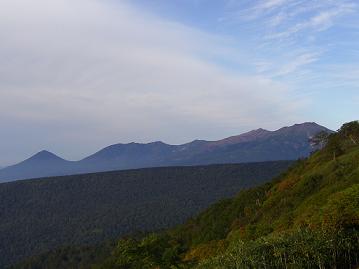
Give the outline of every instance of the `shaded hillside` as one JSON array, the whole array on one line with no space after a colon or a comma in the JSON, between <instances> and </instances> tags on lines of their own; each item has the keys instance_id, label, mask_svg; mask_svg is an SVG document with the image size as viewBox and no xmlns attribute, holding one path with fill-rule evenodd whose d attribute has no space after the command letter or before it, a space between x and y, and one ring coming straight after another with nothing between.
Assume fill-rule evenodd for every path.
<instances>
[{"instance_id":1,"label":"shaded hillside","mask_svg":"<svg viewBox=\"0 0 359 269\"><path fill-rule=\"evenodd\" d=\"M141 238L126 238L119 241L108 253L107 257L94 255L99 258L94 262L83 263L84 268L108 269L185 268L209 269L216 268L226 269L243 268L357 268L359 264L359 122L353 122L343 126L340 131L327 137L321 136L326 147L305 160L299 161L284 174L275 180L258 187L239 192L235 198L222 200L185 224L161 233L153 233ZM88 257L86 250L67 256L70 251L62 249L32 259L16 268L44 268L48 265L66 269L69 264L62 257L72 258L72 268L79 268L79 263L73 258Z\"/></svg>"},{"instance_id":2,"label":"shaded hillside","mask_svg":"<svg viewBox=\"0 0 359 269\"><path fill-rule=\"evenodd\" d=\"M27 160L17 165L0 170L0 182L29 178L63 175L80 174L84 173L152 167L175 166L185 166L230 163L241 163L286 160L296 160L307 156L315 149L309 142L309 138L322 131L327 132L331 131L315 123L303 123L280 129L276 131L269 131L262 129L255 130L236 136L217 141L196 140L190 143L179 145L169 145L162 142L155 142L146 144L132 143L111 145L90 156L75 162L69 162L47 152L42 152ZM38 158L39 154L45 158Z\"/></svg>"},{"instance_id":3,"label":"shaded hillside","mask_svg":"<svg viewBox=\"0 0 359 269\"><path fill-rule=\"evenodd\" d=\"M233 195L241 189L255 186L267 181L287 169L291 162L269 162L234 165L219 165L195 167L175 167L146 169L103 173L20 181L0 184L0 268L9 263L18 261L22 258L63 245L80 244L91 244L112 238L139 231L156 230L169 227L183 222L216 201Z\"/></svg>"}]
</instances>

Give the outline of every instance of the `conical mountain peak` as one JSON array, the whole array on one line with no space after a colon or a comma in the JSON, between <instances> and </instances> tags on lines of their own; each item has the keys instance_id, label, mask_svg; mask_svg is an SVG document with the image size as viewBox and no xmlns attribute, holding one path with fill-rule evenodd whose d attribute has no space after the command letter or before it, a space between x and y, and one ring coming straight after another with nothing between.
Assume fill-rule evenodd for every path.
<instances>
[{"instance_id":1,"label":"conical mountain peak","mask_svg":"<svg viewBox=\"0 0 359 269\"><path fill-rule=\"evenodd\" d=\"M63 159L56 155L51 152L50 152L46 150L42 150L34 155L30 158L27 160L63 160Z\"/></svg>"}]
</instances>

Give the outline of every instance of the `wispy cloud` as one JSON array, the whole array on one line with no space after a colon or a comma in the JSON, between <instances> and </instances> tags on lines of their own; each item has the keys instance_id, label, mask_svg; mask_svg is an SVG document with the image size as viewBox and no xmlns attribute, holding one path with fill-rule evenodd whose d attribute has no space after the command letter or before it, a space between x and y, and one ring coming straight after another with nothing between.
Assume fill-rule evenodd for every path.
<instances>
[{"instance_id":1,"label":"wispy cloud","mask_svg":"<svg viewBox=\"0 0 359 269\"><path fill-rule=\"evenodd\" d=\"M315 53L305 53L303 54L298 56L291 61L283 65L278 72L273 75L276 76L282 76L287 75L296 71L302 67L317 61L319 59L319 55Z\"/></svg>"},{"instance_id":2,"label":"wispy cloud","mask_svg":"<svg viewBox=\"0 0 359 269\"><path fill-rule=\"evenodd\" d=\"M264 1L260 1L259 4L255 5L253 9L258 12L258 11L263 12L267 12L275 8L277 8L283 5L284 5L290 1L291 0L262 0Z\"/></svg>"},{"instance_id":3,"label":"wispy cloud","mask_svg":"<svg viewBox=\"0 0 359 269\"><path fill-rule=\"evenodd\" d=\"M305 30L318 31L322 31L327 29L333 26L335 19L341 16L343 16L354 11L357 6L354 4L342 3L340 4L334 6L336 7L325 8L317 13L311 16L306 20L299 21L293 25L289 25L287 29L281 32L272 33L266 36L267 38L274 39L281 39L289 37L294 34L298 33ZM279 19L281 22L285 20L285 16L282 14L273 16L270 20L271 22L270 26L276 26L280 23L277 23Z\"/></svg>"},{"instance_id":4,"label":"wispy cloud","mask_svg":"<svg viewBox=\"0 0 359 269\"><path fill-rule=\"evenodd\" d=\"M255 1L238 1L232 4L231 8L227 10L227 20L222 20L226 27L237 27L236 32L245 32L246 37L250 35L252 46L255 42L255 51L252 55L255 69L261 74L265 74L272 78L284 80L287 75L293 80L292 74L296 73L304 79L306 75L308 80L312 80L313 72L318 74L322 61L328 61L328 57L335 58L335 54L341 53L339 47L345 47L338 43L342 42L334 36L340 34L357 25L358 20L348 19L358 13L358 3L353 0L345 0L341 1L325 0L310 1L302 0L257 0ZM356 47L358 42L353 38L345 41L352 44L344 46ZM326 33L331 33L331 36L326 36Z\"/></svg>"}]
</instances>

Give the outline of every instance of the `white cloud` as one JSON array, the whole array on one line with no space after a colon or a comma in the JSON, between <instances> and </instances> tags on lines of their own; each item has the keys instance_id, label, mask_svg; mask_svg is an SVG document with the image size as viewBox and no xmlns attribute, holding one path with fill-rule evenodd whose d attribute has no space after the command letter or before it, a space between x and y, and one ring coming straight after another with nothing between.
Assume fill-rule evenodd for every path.
<instances>
[{"instance_id":1,"label":"white cloud","mask_svg":"<svg viewBox=\"0 0 359 269\"><path fill-rule=\"evenodd\" d=\"M279 6L281 6L289 2L288 0L263 0L257 7L257 8L262 10L266 10L278 7Z\"/></svg>"},{"instance_id":2,"label":"white cloud","mask_svg":"<svg viewBox=\"0 0 359 269\"><path fill-rule=\"evenodd\" d=\"M287 75L294 72L303 67L309 64L317 61L319 56L317 53L305 53L295 57L291 62L285 63L275 75L276 76L282 76Z\"/></svg>"},{"instance_id":3,"label":"white cloud","mask_svg":"<svg viewBox=\"0 0 359 269\"><path fill-rule=\"evenodd\" d=\"M146 141L162 139L168 142L184 142L193 138L219 138L228 132L237 132L254 127L280 126L296 119L297 106L291 105L288 89L284 86L267 79L233 74L203 59L217 51L226 50L222 39L176 23L165 21L136 10L123 2L84 0L5 0L0 10L0 119L5 130L0 140L0 152L13 152L13 156L7 156L10 160L20 159L19 155L29 150L37 150L44 147L76 157L90 152L111 142Z\"/></svg>"},{"instance_id":4,"label":"white cloud","mask_svg":"<svg viewBox=\"0 0 359 269\"><path fill-rule=\"evenodd\" d=\"M285 22L288 16L286 13L282 12L281 12L277 14L272 17L268 20L268 25L272 28L279 26L281 23Z\"/></svg>"},{"instance_id":5,"label":"white cloud","mask_svg":"<svg viewBox=\"0 0 359 269\"><path fill-rule=\"evenodd\" d=\"M304 13L308 13L313 10L317 12L305 20L300 20L293 25L292 26L290 22L286 22L288 26L286 30L269 34L266 38L275 39L282 39L287 38L294 34L307 30L316 32L326 30L334 25L335 19L343 16L347 14L355 11L357 7L356 4L348 2L335 3L329 2L329 7L327 2L320 2L322 3L312 6L306 7L302 7L299 11L297 10L291 11L291 16L284 17L283 13L276 14L270 18L269 23L270 26L275 27L279 24L278 19L281 22L285 21L286 18L294 17Z\"/></svg>"}]
</instances>

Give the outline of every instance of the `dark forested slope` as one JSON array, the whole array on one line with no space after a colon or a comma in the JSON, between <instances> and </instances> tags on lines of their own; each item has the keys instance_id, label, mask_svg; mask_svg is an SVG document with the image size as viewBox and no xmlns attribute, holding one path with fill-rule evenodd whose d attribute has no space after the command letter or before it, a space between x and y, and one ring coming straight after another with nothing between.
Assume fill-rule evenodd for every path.
<instances>
[{"instance_id":1,"label":"dark forested slope","mask_svg":"<svg viewBox=\"0 0 359 269\"><path fill-rule=\"evenodd\" d=\"M137 231L152 231L179 224L216 201L233 195L241 189L255 186L267 181L287 169L291 162L270 162L234 165L220 165L193 167L176 167L145 169L82 175L20 181L0 184L0 268L7 264L18 261L25 257L63 245L91 244Z\"/></svg>"}]
</instances>

